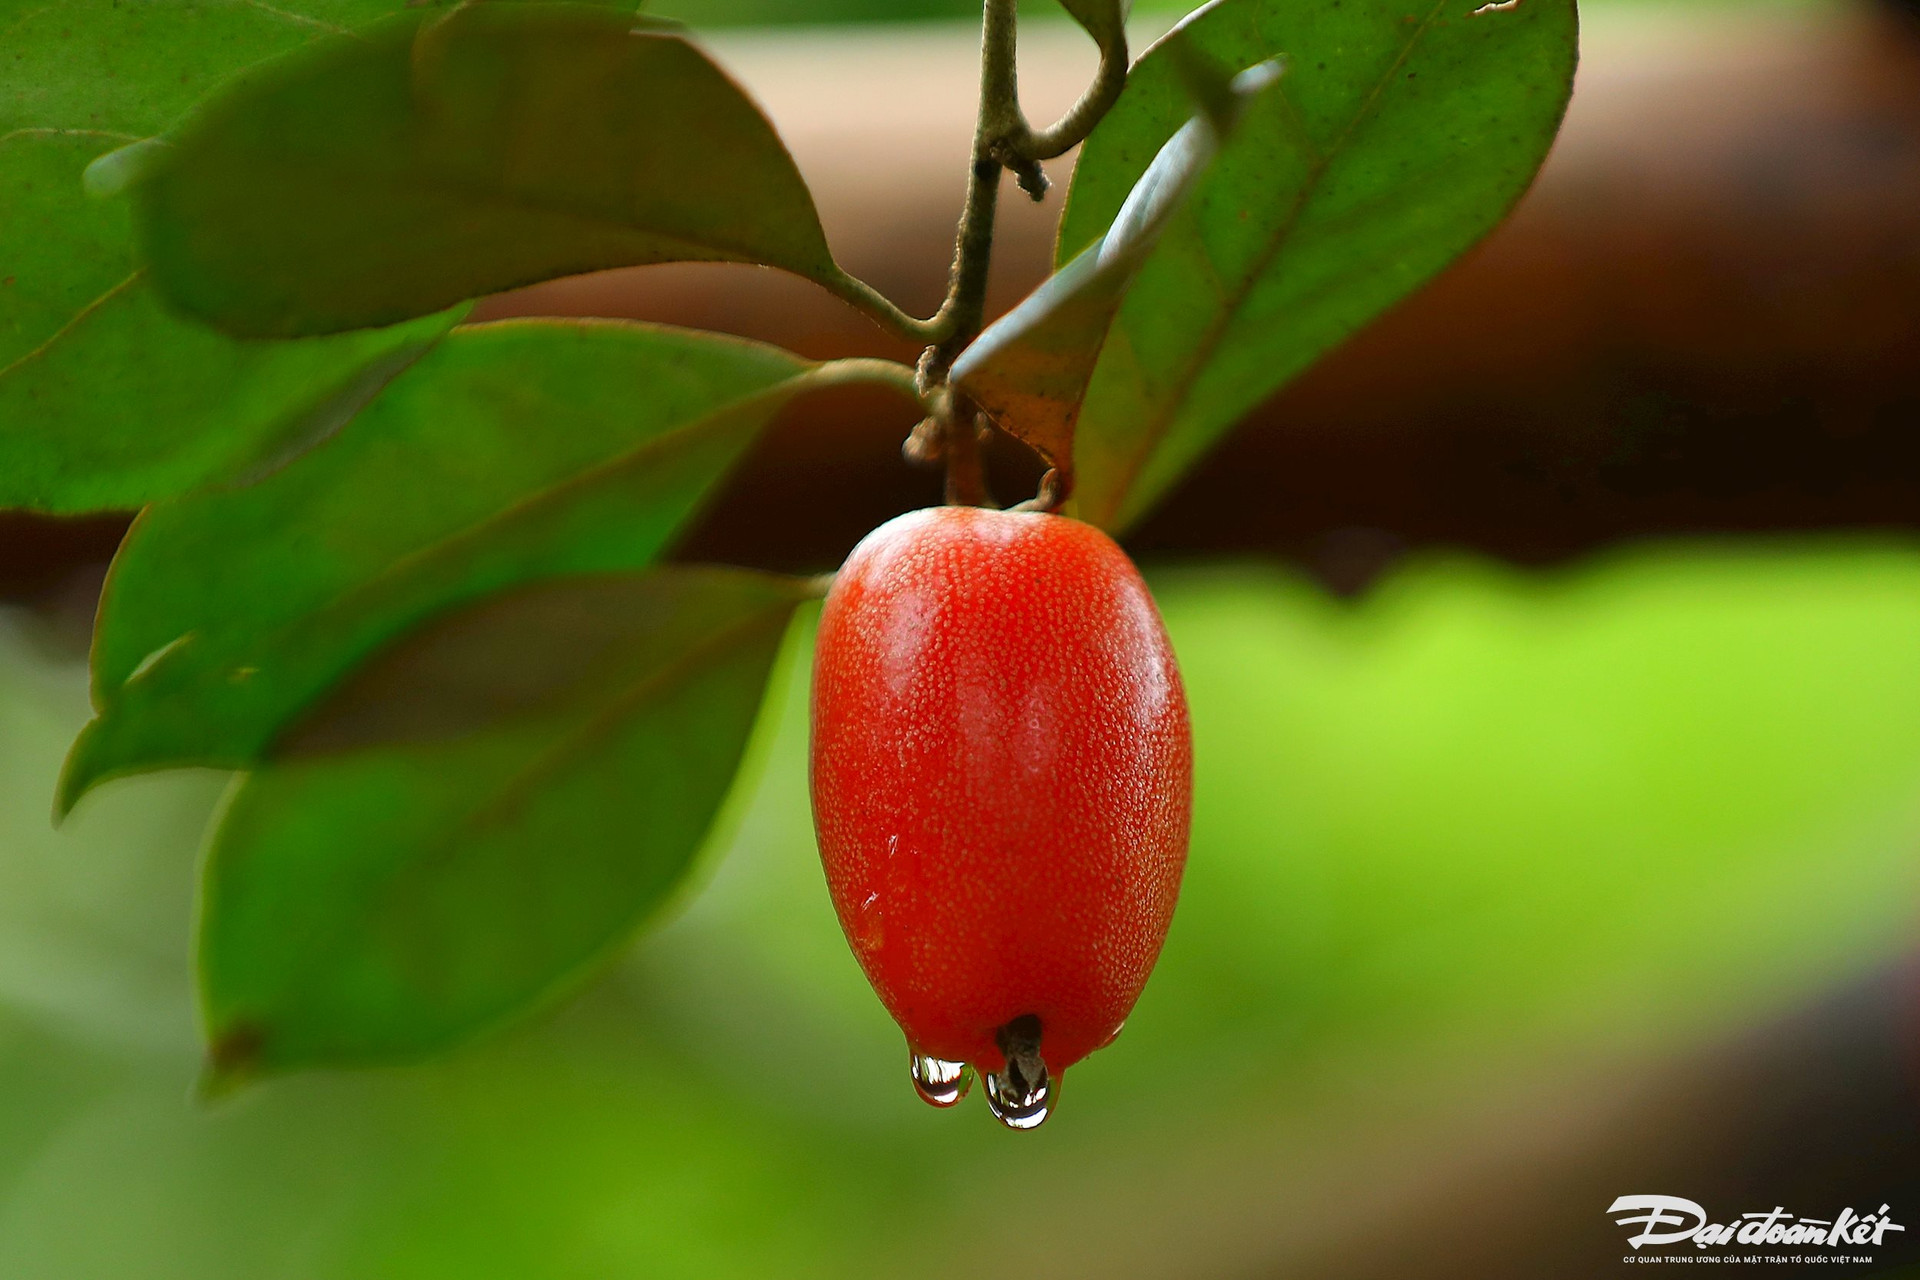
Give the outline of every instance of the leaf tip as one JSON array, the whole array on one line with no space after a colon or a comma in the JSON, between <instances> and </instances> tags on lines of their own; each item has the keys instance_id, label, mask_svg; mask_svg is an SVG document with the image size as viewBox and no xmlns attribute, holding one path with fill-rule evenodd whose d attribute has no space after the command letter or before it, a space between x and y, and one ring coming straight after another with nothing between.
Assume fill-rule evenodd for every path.
<instances>
[{"instance_id":1,"label":"leaf tip","mask_svg":"<svg viewBox=\"0 0 1920 1280\"><path fill-rule=\"evenodd\" d=\"M82 798L103 779L92 749L100 721L96 719L88 722L76 738L65 759L56 785L51 823L57 829L66 821Z\"/></svg>"},{"instance_id":2,"label":"leaf tip","mask_svg":"<svg viewBox=\"0 0 1920 1280\"><path fill-rule=\"evenodd\" d=\"M157 138L146 138L106 153L93 160L82 173L82 188L89 196L102 199L120 196L144 179L168 144Z\"/></svg>"},{"instance_id":3,"label":"leaf tip","mask_svg":"<svg viewBox=\"0 0 1920 1280\"><path fill-rule=\"evenodd\" d=\"M265 1029L256 1023L242 1020L231 1023L211 1038L205 1060L195 1087L195 1096L202 1104L213 1104L231 1097L263 1075L263 1061L267 1040Z\"/></svg>"}]
</instances>

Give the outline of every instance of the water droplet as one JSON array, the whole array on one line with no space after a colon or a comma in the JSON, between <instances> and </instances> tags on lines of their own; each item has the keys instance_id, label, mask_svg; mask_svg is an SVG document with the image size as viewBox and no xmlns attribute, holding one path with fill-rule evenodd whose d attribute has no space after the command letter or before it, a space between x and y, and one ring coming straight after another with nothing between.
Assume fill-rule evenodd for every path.
<instances>
[{"instance_id":1,"label":"water droplet","mask_svg":"<svg viewBox=\"0 0 1920 1280\"><path fill-rule=\"evenodd\" d=\"M968 1064L918 1054L910 1052L910 1066L913 1083L920 1097L931 1105L944 1108L953 1106L966 1096L974 1080L974 1072Z\"/></svg>"},{"instance_id":2,"label":"water droplet","mask_svg":"<svg viewBox=\"0 0 1920 1280\"><path fill-rule=\"evenodd\" d=\"M1036 1080L1025 1079L1017 1064L1011 1063L1004 1073L988 1073L986 1077L986 1098L991 1114L1004 1125L1012 1129L1025 1131L1036 1128L1046 1120L1054 1103L1055 1090L1043 1063L1039 1067Z\"/></svg>"}]
</instances>

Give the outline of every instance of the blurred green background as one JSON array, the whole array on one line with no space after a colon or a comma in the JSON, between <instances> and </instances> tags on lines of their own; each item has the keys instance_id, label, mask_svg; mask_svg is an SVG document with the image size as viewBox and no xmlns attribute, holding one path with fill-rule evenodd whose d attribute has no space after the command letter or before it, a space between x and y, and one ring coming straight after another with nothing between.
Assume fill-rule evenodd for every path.
<instances>
[{"instance_id":1,"label":"blurred green background","mask_svg":"<svg viewBox=\"0 0 1920 1280\"><path fill-rule=\"evenodd\" d=\"M198 1065L188 947L196 840L223 780L176 774L116 783L56 834L46 820L60 754L86 714L83 665L37 615L0 612L0 1278L27 1280L605 1280L609 1277L1348 1275L1356 1247L1465 1185L1523 1193L1530 1159L1582 1160L1662 1065L1764 1025L1908 950L1920 877L1920 544L1847 540L1646 546L1566 571L1526 575L1464 558L1411 560L1360 603L1342 603L1283 571L1251 566L1166 566L1151 574L1189 681L1198 754L1197 813L1188 884L1162 964L1121 1040L1069 1074L1056 1118L1031 1136L1000 1131L977 1098L945 1114L914 1099L901 1041L847 953L823 890L806 811L803 624L760 728L761 767L741 784L702 885L603 982L528 1026L439 1064L276 1080L209 1109L189 1101ZM1600 1201L1588 1213L1619 1253Z\"/></svg>"}]
</instances>

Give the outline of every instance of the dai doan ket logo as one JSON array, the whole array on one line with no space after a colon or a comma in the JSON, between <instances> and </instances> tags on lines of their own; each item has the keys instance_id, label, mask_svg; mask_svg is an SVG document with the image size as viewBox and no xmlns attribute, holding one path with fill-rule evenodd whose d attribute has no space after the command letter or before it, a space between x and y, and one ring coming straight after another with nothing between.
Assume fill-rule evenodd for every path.
<instances>
[{"instance_id":1,"label":"dai doan ket logo","mask_svg":"<svg viewBox=\"0 0 1920 1280\"><path fill-rule=\"evenodd\" d=\"M1888 1217L1889 1204L1882 1204L1876 1212L1860 1216L1850 1206L1833 1219L1796 1218L1780 1206L1767 1213L1745 1213L1736 1222L1710 1223L1704 1207L1688 1199L1659 1195L1619 1196L1608 1210L1620 1226L1641 1226L1641 1230L1627 1241L1635 1251L1647 1245L1671 1245L1690 1240L1701 1249L1732 1244L1765 1245L1796 1245L1829 1248L1865 1245L1881 1246L1886 1233L1906 1230Z\"/></svg>"}]
</instances>

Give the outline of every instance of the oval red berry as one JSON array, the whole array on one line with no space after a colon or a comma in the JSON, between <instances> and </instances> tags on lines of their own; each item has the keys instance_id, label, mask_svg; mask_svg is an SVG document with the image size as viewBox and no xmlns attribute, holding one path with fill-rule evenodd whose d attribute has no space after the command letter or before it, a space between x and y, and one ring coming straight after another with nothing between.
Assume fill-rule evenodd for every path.
<instances>
[{"instance_id":1,"label":"oval red berry","mask_svg":"<svg viewBox=\"0 0 1920 1280\"><path fill-rule=\"evenodd\" d=\"M827 596L818 633L813 686L811 780L816 829L833 902L851 946L880 998L933 1071L963 1063L1015 1080L1022 1055L1035 1048L1052 1078L1113 1038L1139 995L1165 938L1184 866L1191 806L1191 737L1183 689L1163 625L1137 569L1103 532L1062 516L949 507L911 513L874 530L853 552ZM953 1080L945 1078L928 1100L957 1101Z\"/></svg>"}]
</instances>

